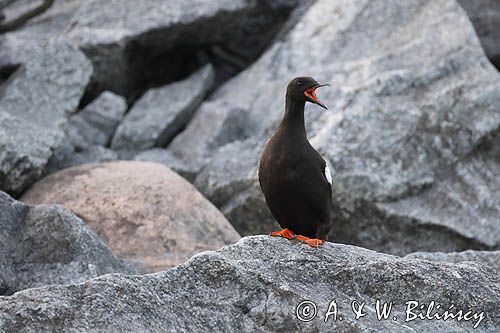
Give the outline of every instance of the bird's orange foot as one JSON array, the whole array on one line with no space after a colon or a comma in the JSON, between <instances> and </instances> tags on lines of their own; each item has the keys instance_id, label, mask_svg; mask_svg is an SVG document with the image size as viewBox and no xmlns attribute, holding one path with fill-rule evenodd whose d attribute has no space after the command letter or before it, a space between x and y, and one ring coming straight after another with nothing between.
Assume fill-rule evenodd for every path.
<instances>
[{"instance_id":1,"label":"bird's orange foot","mask_svg":"<svg viewBox=\"0 0 500 333\"><path fill-rule=\"evenodd\" d=\"M299 235L297 235L296 239L307 244L312 247L318 247L323 244L324 244L324 240L319 239L315 238L310 238L305 236Z\"/></svg>"},{"instance_id":2,"label":"bird's orange foot","mask_svg":"<svg viewBox=\"0 0 500 333\"><path fill-rule=\"evenodd\" d=\"M294 232L287 228L284 229L280 231L274 232L271 233L271 236L276 237L278 236L286 238L292 240L295 236Z\"/></svg>"}]
</instances>

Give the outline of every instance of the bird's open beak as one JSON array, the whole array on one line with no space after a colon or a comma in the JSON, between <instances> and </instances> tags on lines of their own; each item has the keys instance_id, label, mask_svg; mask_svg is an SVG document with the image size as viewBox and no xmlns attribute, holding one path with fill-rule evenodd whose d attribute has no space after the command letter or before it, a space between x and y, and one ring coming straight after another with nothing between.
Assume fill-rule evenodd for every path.
<instances>
[{"instance_id":1,"label":"bird's open beak","mask_svg":"<svg viewBox=\"0 0 500 333\"><path fill-rule=\"evenodd\" d=\"M308 89L304 92L305 95L316 104L327 110L329 109L320 101L316 95L315 90L320 87L326 86L330 86L330 84L321 84L319 85L313 86L312 88Z\"/></svg>"}]
</instances>

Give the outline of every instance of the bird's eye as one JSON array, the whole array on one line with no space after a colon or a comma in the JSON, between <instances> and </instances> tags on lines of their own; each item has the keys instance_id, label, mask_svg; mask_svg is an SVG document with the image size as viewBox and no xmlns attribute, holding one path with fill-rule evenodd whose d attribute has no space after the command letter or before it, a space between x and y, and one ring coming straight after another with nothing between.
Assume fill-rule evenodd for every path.
<instances>
[{"instance_id":1,"label":"bird's eye","mask_svg":"<svg viewBox=\"0 0 500 333\"><path fill-rule=\"evenodd\" d=\"M297 85L300 86L303 84L301 82L297 82Z\"/></svg>"}]
</instances>

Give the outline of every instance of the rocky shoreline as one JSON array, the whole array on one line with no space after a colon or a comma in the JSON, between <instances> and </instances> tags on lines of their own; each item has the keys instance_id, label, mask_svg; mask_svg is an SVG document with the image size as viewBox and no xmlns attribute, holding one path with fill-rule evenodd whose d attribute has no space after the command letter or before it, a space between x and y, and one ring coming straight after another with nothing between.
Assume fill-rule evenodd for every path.
<instances>
[{"instance_id":1,"label":"rocky shoreline","mask_svg":"<svg viewBox=\"0 0 500 333\"><path fill-rule=\"evenodd\" d=\"M161 0L0 0L0 332L66 331L71 332L303 331L382 332L469 332L492 332L500 329L500 72L500 7L496 0L251 0L191 1ZM333 86L318 93L330 110L306 109L306 125L311 143L329 163L333 176L334 223L326 245L315 250L296 242L264 236L278 228L266 205L257 178L258 160L266 142L283 114L285 84L298 74L312 76ZM376 319L382 303L393 302L393 311L387 319ZM318 311L313 319L299 318L313 310ZM367 313L356 320L356 309Z\"/></svg>"}]
</instances>

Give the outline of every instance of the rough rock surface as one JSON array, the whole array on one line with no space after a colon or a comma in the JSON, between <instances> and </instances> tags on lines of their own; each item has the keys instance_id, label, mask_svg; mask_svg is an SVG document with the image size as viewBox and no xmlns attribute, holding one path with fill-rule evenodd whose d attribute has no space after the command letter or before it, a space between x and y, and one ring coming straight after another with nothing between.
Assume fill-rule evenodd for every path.
<instances>
[{"instance_id":1,"label":"rough rock surface","mask_svg":"<svg viewBox=\"0 0 500 333\"><path fill-rule=\"evenodd\" d=\"M497 189L498 159L488 144L494 141L500 127L500 76L486 58L473 27L462 8L453 0L373 1L319 1L308 9L294 28L264 54L256 63L220 88L209 101L204 102L186 130L174 139L169 148L172 153L210 176L202 182L198 181L200 191L210 197L215 188L203 185L217 183L218 168L224 161L210 161L214 155L223 158L217 151L229 143L255 138L261 149L282 116L284 91L288 80L297 75L311 75L321 82L332 82L334 87L317 92L319 96L332 110L325 113L313 106L306 107L307 129L312 143L331 163L336 187L335 196L337 211L331 239L400 254L416 251L459 251L470 248L483 249L500 248L500 226L497 222L500 193ZM268 232L275 226L258 220L237 221L228 216L234 225L248 224L261 226L260 232ZM245 167L234 185L225 180L220 191L234 191L249 173ZM218 202L218 207L240 207L236 193L225 202ZM244 202L261 200L261 195L256 191ZM484 186L482 180L493 181L492 187ZM247 180L257 182L252 173ZM466 213L462 218L457 211Z\"/></svg>"},{"instance_id":2,"label":"rough rock surface","mask_svg":"<svg viewBox=\"0 0 500 333\"><path fill-rule=\"evenodd\" d=\"M95 233L89 230L82 221L68 210L61 206L55 205L28 206L11 198L5 192L0 192L0 268L0 295L8 295L24 289L49 285L77 283L108 273L134 273L133 269L127 266L113 255L110 250Z\"/></svg>"},{"instance_id":3,"label":"rough rock surface","mask_svg":"<svg viewBox=\"0 0 500 333\"><path fill-rule=\"evenodd\" d=\"M31 60L17 70L4 85L0 95L0 189L9 193L18 194L28 185L37 179L41 174L54 149L60 144L64 135L64 126L70 113L76 109L91 75L92 71L91 64L82 53L66 42L57 40L51 42L44 47L33 52Z\"/></svg>"},{"instance_id":4,"label":"rough rock surface","mask_svg":"<svg viewBox=\"0 0 500 333\"><path fill-rule=\"evenodd\" d=\"M422 259L446 262L456 263L468 261L474 261L479 262L491 267L495 270L500 273L500 251L478 251L469 250L461 252L452 252L448 253L438 252L417 252L406 255L405 258Z\"/></svg>"},{"instance_id":5,"label":"rough rock surface","mask_svg":"<svg viewBox=\"0 0 500 333\"><path fill-rule=\"evenodd\" d=\"M352 246L329 243L317 250L287 239L259 236L245 238L216 252L206 252L193 257L187 262L173 269L155 274L139 276L109 275L73 286L57 286L23 291L13 296L0 298L0 329L11 331L37 332L42 331L128 331L265 332L327 331L344 332L492 332L500 327L500 286L498 274L487 266L471 262L453 264L395 257ZM405 323L405 301L414 300L427 305L433 300L442 307L440 314L452 304L456 310L484 312L485 317L475 330L471 329L477 320L464 321L450 320L413 320ZM304 300L314 301L317 305L317 317L309 322L300 322L296 316L296 306ZM376 319L375 306L377 298L384 302L394 302L389 319L380 321ZM342 320L333 321L333 315L323 322L331 300L335 300ZM356 321L350 304L355 300L359 303L365 302L363 309L366 315Z\"/></svg>"},{"instance_id":6,"label":"rough rock surface","mask_svg":"<svg viewBox=\"0 0 500 333\"><path fill-rule=\"evenodd\" d=\"M486 54L495 65L500 69L500 35L499 31L500 27L500 1L496 0L458 0L458 1L466 11L473 23Z\"/></svg>"},{"instance_id":7,"label":"rough rock surface","mask_svg":"<svg viewBox=\"0 0 500 333\"><path fill-rule=\"evenodd\" d=\"M108 146L117 127L122 121L127 109L126 101L123 97L110 92L103 92L100 96L82 110L70 118L66 128L66 131L70 141L75 148L86 148L93 145L102 146Z\"/></svg>"},{"instance_id":8,"label":"rough rock surface","mask_svg":"<svg viewBox=\"0 0 500 333\"><path fill-rule=\"evenodd\" d=\"M31 203L59 203L75 212L92 229L105 240L116 255L132 263L141 271L156 271L177 265L196 253L201 251L217 249L227 244L235 242L239 239L239 235L219 211L190 184L163 165L147 162L122 161L101 164L85 165L71 168L52 174L36 184L23 196L22 200Z\"/></svg>"},{"instance_id":9,"label":"rough rock surface","mask_svg":"<svg viewBox=\"0 0 500 333\"><path fill-rule=\"evenodd\" d=\"M497 222L500 215L500 135L491 140L488 139L475 151L448 168L444 168L437 173L432 186L421 191L418 196L411 196L397 201L377 204L385 213L393 219L406 218L415 221L424 221L434 226L440 226L449 230L453 230L464 238L455 240L456 244L447 244L446 238L426 241L443 241L439 246L441 251L455 251L470 248L498 249L500 245L500 227ZM413 235L415 239L412 248L418 251L425 251L425 247L417 243L426 237L418 233ZM408 237L401 233L400 238L405 241Z\"/></svg>"},{"instance_id":10,"label":"rough rock surface","mask_svg":"<svg viewBox=\"0 0 500 333\"><path fill-rule=\"evenodd\" d=\"M202 102L207 92L211 88L214 81L214 72L211 65L207 65L184 80L158 88L149 90L135 103L118 128L112 140L111 147L115 149L143 150L154 147L162 147L168 144L176 134L186 127L194 112Z\"/></svg>"}]
</instances>

